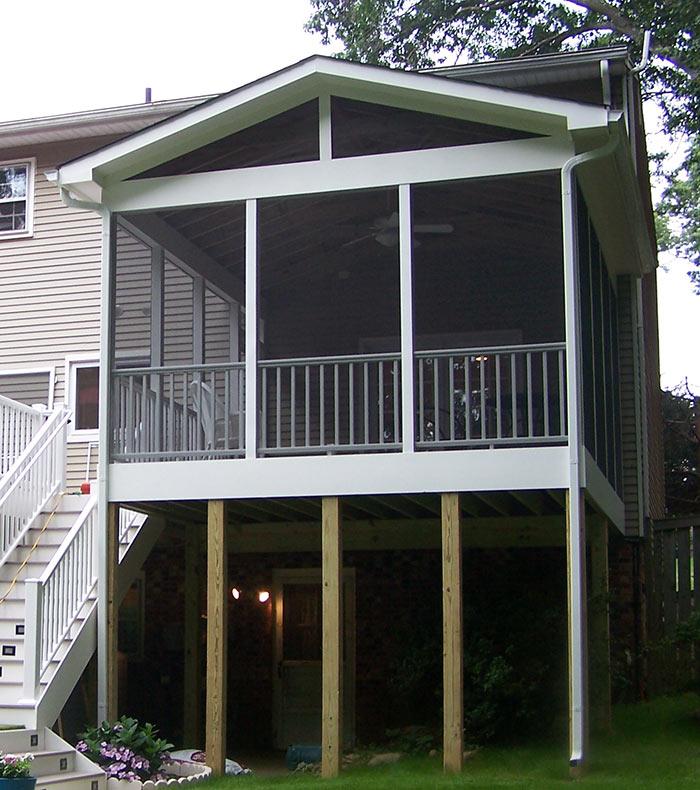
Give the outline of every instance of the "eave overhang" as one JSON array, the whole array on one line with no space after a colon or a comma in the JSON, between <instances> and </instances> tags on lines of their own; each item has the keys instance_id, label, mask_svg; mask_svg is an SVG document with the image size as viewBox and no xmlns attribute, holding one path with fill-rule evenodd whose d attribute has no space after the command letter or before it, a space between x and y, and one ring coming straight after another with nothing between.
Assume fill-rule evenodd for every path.
<instances>
[{"instance_id":1,"label":"eave overhang","mask_svg":"<svg viewBox=\"0 0 700 790\"><path fill-rule=\"evenodd\" d=\"M79 196L99 201L102 189L238 130L323 94L330 94L489 123L543 135L558 135L605 127L608 121L607 109L566 100L535 96L513 90L472 83L463 83L446 77L361 64L320 56L313 56L294 65L222 95L61 166L58 176L60 186Z\"/></svg>"}]
</instances>

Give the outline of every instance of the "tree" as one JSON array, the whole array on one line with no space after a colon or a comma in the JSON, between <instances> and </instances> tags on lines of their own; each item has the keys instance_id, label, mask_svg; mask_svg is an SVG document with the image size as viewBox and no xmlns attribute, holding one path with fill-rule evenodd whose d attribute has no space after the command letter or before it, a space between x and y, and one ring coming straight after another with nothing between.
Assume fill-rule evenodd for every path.
<instances>
[{"instance_id":1,"label":"tree","mask_svg":"<svg viewBox=\"0 0 700 790\"><path fill-rule=\"evenodd\" d=\"M689 274L700 295L700 45L696 35L700 28L700 1L690 0L310 0L315 10L307 24L307 29L321 34L324 43L337 38L345 47L342 57L363 62L420 69L449 61L486 60L501 57L516 57L621 43L629 44L634 57L640 58L645 29L652 32L652 60L642 79L645 98L655 101L661 110L666 133L686 142L686 154L682 164L672 170L661 155L658 159L665 189L657 211L660 248L671 249L691 262L694 268Z\"/></svg>"},{"instance_id":2,"label":"tree","mask_svg":"<svg viewBox=\"0 0 700 790\"><path fill-rule=\"evenodd\" d=\"M664 425L664 456L666 503L670 515L679 515L700 512L700 397L695 397L686 384L671 390L662 392L662 410Z\"/></svg>"}]
</instances>

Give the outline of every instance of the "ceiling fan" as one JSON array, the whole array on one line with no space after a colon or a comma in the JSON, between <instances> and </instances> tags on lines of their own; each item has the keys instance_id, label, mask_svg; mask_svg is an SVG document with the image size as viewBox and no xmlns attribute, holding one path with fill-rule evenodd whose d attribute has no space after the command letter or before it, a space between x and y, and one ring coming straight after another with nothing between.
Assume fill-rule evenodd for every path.
<instances>
[{"instance_id":1,"label":"ceiling fan","mask_svg":"<svg viewBox=\"0 0 700 790\"><path fill-rule=\"evenodd\" d=\"M397 246L399 241L399 216L396 211L387 216L378 216L369 226L369 232L362 235L357 238L346 243L342 247L347 247L372 238L378 243L385 247ZM419 223L412 226L413 235L419 234L434 235L442 235L451 234L454 230L453 224L445 223L437 223L431 224ZM415 244L420 244L416 239Z\"/></svg>"}]
</instances>

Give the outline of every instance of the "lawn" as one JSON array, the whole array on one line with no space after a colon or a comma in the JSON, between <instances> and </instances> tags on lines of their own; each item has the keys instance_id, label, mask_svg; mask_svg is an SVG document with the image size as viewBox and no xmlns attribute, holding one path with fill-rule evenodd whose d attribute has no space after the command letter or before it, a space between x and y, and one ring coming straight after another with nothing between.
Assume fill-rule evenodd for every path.
<instances>
[{"instance_id":1,"label":"lawn","mask_svg":"<svg viewBox=\"0 0 700 790\"><path fill-rule=\"evenodd\" d=\"M588 788L700 788L700 696L689 693L681 697L659 699L649 703L618 707L615 711L613 733L607 737L599 736L592 741L590 768L579 784ZM245 777L209 780L204 787L208 790L230 790L242 784L247 790L262 788L303 790L307 788L336 787L352 789L399 788L421 789L462 787L471 788L561 788L571 786L566 763L566 753L564 744L548 743L506 748L485 748L466 763L463 773L458 776L443 776L439 757L408 757L396 764L377 768L359 767L345 771L339 779L326 781L310 775L293 775L277 778Z\"/></svg>"}]
</instances>

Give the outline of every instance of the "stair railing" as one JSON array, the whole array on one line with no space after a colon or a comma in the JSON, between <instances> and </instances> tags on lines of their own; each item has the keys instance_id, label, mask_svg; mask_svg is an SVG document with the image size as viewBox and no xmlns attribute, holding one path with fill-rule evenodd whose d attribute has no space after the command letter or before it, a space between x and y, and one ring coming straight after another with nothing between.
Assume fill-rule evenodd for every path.
<instances>
[{"instance_id":1,"label":"stair railing","mask_svg":"<svg viewBox=\"0 0 700 790\"><path fill-rule=\"evenodd\" d=\"M26 447L21 455L0 481L0 567L5 562L54 495L59 493L64 487L66 444L66 429L71 412L63 407L53 412Z\"/></svg>"},{"instance_id":2,"label":"stair railing","mask_svg":"<svg viewBox=\"0 0 700 790\"><path fill-rule=\"evenodd\" d=\"M41 679L64 641L70 634L71 629L94 588L97 580L97 546L98 542L97 495L92 495L58 551L39 579L25 580L25 645L23 695L25 701L38 701Z\"/></svg>"},{"instance_id":3,"label":"stair railing","mask_svg":"<svg viewBox=\"0 0 700 790\"><path fill-rule=\"evenodd\" d=\"M0 477L7 473L21 455L45 422L47 416L47 412L42 412L4 396L0 395Z\"/></svg>"}]
</instances>

